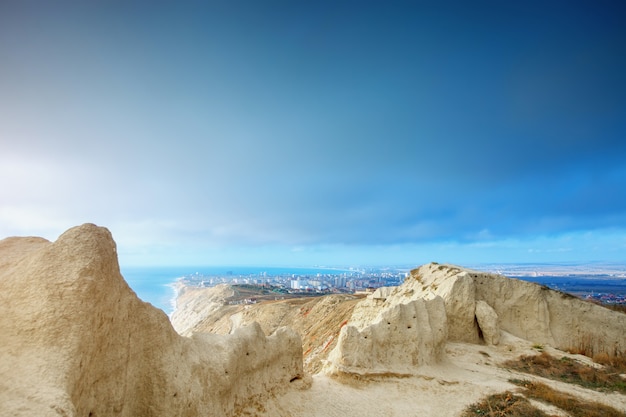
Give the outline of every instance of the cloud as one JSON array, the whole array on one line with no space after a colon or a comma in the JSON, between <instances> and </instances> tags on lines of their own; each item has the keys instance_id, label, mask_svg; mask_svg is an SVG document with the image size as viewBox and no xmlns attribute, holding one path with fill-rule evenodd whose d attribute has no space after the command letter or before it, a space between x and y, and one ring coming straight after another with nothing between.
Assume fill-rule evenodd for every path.
<instances>
[{"instance_id":1,"label":"cloud","mask_svg":"<svg viewBox=\"0 0 626 417\"><path fill-rule=\"evenodd\" d=\"M501 7L480 12L468 11L474 19L438 8L419 10L368 5L356 12L342 6L296 6L280 12L256 5L257 12L229 10L152 9L146 15L138 5L126 14L115 7L86 7L68 14L46 10L0 13L0 52L6 59L0 82L0 189L0 233L7 234L40 233L51 239L73 225L89 221L110 227L128 253L141 253L149 247L161 255L188 250L198 256L208 249L245 255L246 250L270 256L270 246L280 253L329 256L333 249L350 255L384 253L383 246L405 254L422 251L435 254L444 244L470 251L474 244L520 242L588 231L614 232L626 223L624 114L626 91L622 38L623 26L604 12L572 9L566 17L550 7L543 15Z\"/></svg>"}]
</instances>

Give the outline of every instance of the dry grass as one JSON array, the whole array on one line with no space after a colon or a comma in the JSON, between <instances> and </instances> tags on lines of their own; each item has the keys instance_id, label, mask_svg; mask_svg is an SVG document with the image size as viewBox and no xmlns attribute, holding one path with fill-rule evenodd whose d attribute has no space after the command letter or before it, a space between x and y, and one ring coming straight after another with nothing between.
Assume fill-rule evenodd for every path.
<instances>
[{"instance_id":1,"label":"dry grass","mask_svg":"<svg viewBox=\"0 0 626 417\"><path fill-rule=\"evenodd\" d=\"M582 401L571 395L557 391L544 384L535 382L523 381L511 381L524 388L523 394L530 398L551 404L565 411L572 417L625 417L626 414L606 405L595 402Z\"/></svg>"},{"instance_id":2,"label":"dry grass","mask_svg":"<svg viewBox=\"0 0 626 417\"><path fill-rule=\"evenodd\" d=\"M593 361L608 367L613 371L619 373L626 373L626 355L615 356L617 355L609 355L603 352L592 356Z\"/></svg>"},{"instance_id":3,"label":"dry grass","mask_svg":"<svg viewBox=\"0 0 626 417\"><path fill-rule=\"evenodd\" d=\"M623 372L626 372L626 354L615 348L611 351L607 351L605 347L599 347L597 343L594 343L594 338L588 335L580 338L579 342L576 346L572 346L567 349L568 353L580 354L591 358L598 363L607 364L619 369ZM596 357L602 360L606 363L596 361Z\"/></svg>"},{"instance_id":4,"label":"dry grass","mask_svg":"<svg viewBox=\"0 0 626 417\"><path fill-rule=\"evenodd\" d=\"M499 417L550 417L542 411L531 405L527 399L507 391L503 393L491 395L476 403L469 406L460 417L474 417L478 416Z\"/></svg>"},{"instance_id":5,"label":"dry grass","mask_svg":"<svg viewBox=\"0 0 626 417\"><path fill-rule=\"evenodd\" d=\"M478 416L497 417L551 417L530 403L528 398L557 407L566 412L572 417L626 417L624 413L611 407L596 402L582 401L569 394L557 391L544 384L529 381L511 380L511 382L522 388L520 393L507 392L491 395L476 403L466 408L461 417L474 417Z\"/></svg>"},{"instance_id":6,"label":"dry grass","mask_svg":"<svg viewBox=\"0 0 626 417\"><path fill-rule=\"evenodd\" d=\"M626 354L623 353L616 350L610 353L603 351L597 353L593 347L594 346L590 337L583 337L578 346L567 349L569 353L580 354L591 358L595 362L610 367L613 372L622 373L626 373Z\"/></svg>"},{"instance_id":7,"label":"dry grass","mask_svg":"<svg viewBox=\"0 0 626 417\"><path fill-rule=\"evenodd\" d=\"M588 388L599 390L611 390L626 393L626 381L618 375L624 372L618 368L611 366L610 363L615 363L623 365L624 361L618 359L612 358L608 355L598 357L604 361L605 368L599 369L585 365L566 357L557 359L545 352L540 354L523 356L516 360L507 361L504 365L509 368L555 380L576 384Z\"/></svg>"}]
</instances>

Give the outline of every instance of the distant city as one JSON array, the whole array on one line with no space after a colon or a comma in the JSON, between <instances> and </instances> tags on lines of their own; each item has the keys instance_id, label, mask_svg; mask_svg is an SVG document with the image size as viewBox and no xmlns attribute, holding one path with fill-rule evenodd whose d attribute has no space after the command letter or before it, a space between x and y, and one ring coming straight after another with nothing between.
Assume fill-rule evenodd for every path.
<instances>
[{"instance_id":1,"label":"distant city","mask_svg":"<svg viewBox=\"0 0 626 417\"><path fill-rule=\"evenodd\" d=\"M400 285L409 274L408 270L375 270L356 269L347 271L334 271L330 270L326 273L278 273L258 272L246 274L237 274L229 270L224 274L205 274L197 272L180 278L183 284L192 286L211 287L219 284L244 285L252 285L273 288L283 293L298 294L304 293L313 294L346 293L352 293L362 291L370 291L383 286L393 286Z\"/></svg>"},{"instance_id":2,"label":"distant city","mask_svg":"<svg viewBox=\"0 0 626 417\"><path fill-rule=\"evenodd\" d=\"M184 276L180 280L184 285L200 287L210 287L220 284L242 285L260 287L275 294L277 299L283 296L309 296L336 293L365 293L372 292L379 287L400 285L409 275L409 268L386 267L384 268L352 268L348 270L329 270L325 272L309 273L280 273L263 271L248 273L237 273L233 271L217 274L207 274L198 272ZM600 303L626 305L626 266L613 264L599 264L588 266L544 265L487 265L473 266L472 269L504 275L510 277L538 283L559 291L566 292L581 298L593 300Z\"/></svg>"}]
</instances>

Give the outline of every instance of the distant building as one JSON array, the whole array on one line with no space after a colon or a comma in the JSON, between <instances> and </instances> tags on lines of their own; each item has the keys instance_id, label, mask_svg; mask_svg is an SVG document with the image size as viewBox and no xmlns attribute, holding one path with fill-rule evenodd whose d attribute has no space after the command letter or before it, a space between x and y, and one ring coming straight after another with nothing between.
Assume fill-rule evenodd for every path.
<instances>
[{"instance_id":1,"label":"distant building","mask_svg":"<svg viewBox=\"0 0 626 417\"><path fill-rule=\"evenodd\" d=\"M333 283L336 288L341 288L346 287L346 284L348 280L344 273L344 275L342 276L335 276L333 281L335 281Z\"/></svg>"},{"instance_id":2,"label":"distant building","mask_svg":"<svg viewBox=\"0 0 626 417\"><path fill-rule=\"evenodd\" d=\"M296 279L297 280L291 280L290 284L290 288L298 290L306 288L308 286L308 282L309 281Z\"/></svg>"}]
</instances>

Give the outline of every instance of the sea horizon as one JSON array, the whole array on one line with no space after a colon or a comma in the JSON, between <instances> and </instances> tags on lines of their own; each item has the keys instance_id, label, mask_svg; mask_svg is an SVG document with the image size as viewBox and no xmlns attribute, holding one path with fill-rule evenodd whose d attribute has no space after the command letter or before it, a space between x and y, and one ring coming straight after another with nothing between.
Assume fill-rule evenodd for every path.
<instances>
[{"instance_id":1,"label":"sea horizon","mask_svg":"<svg viewBox=\"0 0 626 417\"><path fill-rule=\"evenodd\" d=\"M409 271L410 267L390 265L374 267L338 267L316 266L312 267L242 266L129 266L120 268L124 278L139 298L162 310L169 316L175 311L177 293L175 284L180 278L192 276L197 274L211 276L248 277L265 273L269 276L276 276L288 274L297 274L301 276L343 272L347 273L366 270L380 270L391 269ZM615 294L626 294L626 265L618 263L610 263L611 268L598 268L599 263L585 264L577 264L545 263L532 265L528 264L497 264L463 266L471 269L498 273L510 277L549 286L554 289L579 295L586 292L604 291L609 287Z\"/></svg>"}]
</instances>

